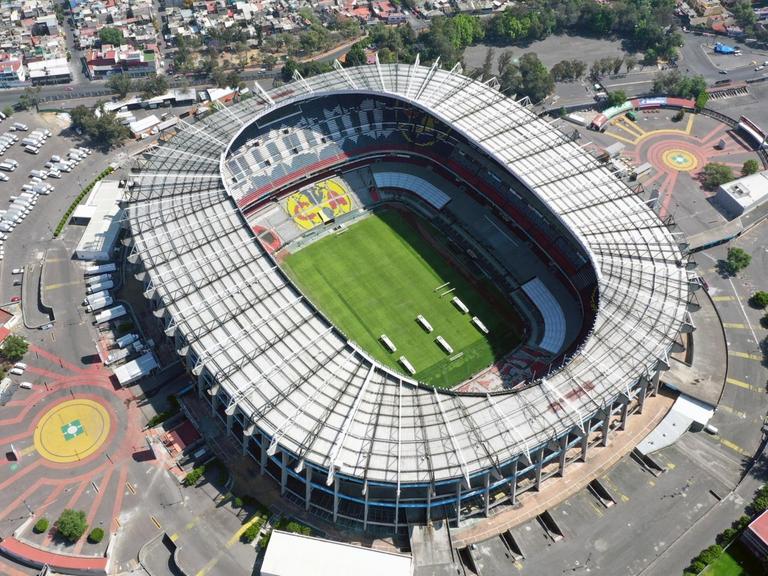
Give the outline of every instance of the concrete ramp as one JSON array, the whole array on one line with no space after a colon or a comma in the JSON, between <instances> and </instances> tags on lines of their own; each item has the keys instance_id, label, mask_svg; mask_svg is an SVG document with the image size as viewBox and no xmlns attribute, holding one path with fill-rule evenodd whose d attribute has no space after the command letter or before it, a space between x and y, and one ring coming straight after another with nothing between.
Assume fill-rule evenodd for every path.
<instances>
[{"instance_id":1,"label":"concrete ramp","mask_svg":"<svg viewBox=\"0 0 768 576\"><path fill-rule=\"evenodd\" d=\"M409 530L410 544L414 567L414 576L455 576L463 573L459 559L455 555L451 542L448 521L437 521L428 526L416 525L410 525Z\"/></svg>"},{"instance_id":2,"label":"concrete ramp","mask_svg":"<svg viewBox=\"0 0 768 576\"><path fill-rule=\"evenodd\" d=\"M683 394L680 394L671 409L655 429L638 444L637 451L644 456L673 444L695 423L703 428L708 422L714 413L714 407Z\"/></svg>"}]
</instances>

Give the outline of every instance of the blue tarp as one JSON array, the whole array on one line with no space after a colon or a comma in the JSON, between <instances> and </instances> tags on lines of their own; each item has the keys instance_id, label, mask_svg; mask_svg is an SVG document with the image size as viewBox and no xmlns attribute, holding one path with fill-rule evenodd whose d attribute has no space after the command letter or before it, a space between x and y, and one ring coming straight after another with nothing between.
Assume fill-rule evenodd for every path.
<instances>
[{"instance_id":1,"label":"blue tarp","mask_svg":"<svg viewBox=\"0 0 768 576\"><path fill-rule=\"evenodd\" d=\"M721 54L732 54L736 52L736 48L718 42L715 44L714 51Z\"/></svg>"}]
</instances>

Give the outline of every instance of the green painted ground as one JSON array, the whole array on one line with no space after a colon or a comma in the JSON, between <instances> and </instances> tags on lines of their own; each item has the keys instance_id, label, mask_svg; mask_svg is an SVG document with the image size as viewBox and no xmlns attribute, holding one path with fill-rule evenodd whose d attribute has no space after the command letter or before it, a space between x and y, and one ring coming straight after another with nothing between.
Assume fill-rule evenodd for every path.
<instances>
[{"instance_id":1,"label":"green painted ground","mask_svg":"<svg viewBox=\"0 0 768 576\"><path fill-rule=\"evenodd\" d=\"M515 310L495 288L486 283L470 284L417 230L412 223L393 211L384 211L352 225L342 234L328 236L287 257L283 267L294 281L339 329L381 362L402 371L397 359L403 354L414 366L418 380L440 387L450 387L460 383L512 350L519 341L521 321ZM444 247L445 238L426 222L419 220L421 228L435 242ZM434 340L440 334L454 349L452 356L463 353L461 357L453 361ZM471 315L476 315L489 328L489 335L484 335L471 324ZM432 324L434 331L428 335L414 319L420 313ZM379 341L380 334L386 334L397 347L397 352L391 354ZM457 290L441 299L435 288L447 282ZM453 295L458 296L470 310L470 314L463 314L450 302Z\"/></svg>"}]
</instances>

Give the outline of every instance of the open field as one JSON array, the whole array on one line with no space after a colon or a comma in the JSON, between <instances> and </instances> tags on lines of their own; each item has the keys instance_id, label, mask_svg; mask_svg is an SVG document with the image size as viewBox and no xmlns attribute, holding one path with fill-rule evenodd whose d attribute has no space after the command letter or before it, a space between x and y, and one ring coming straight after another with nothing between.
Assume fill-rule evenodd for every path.
<instances>
[{"instance_id":1,"label":"open field","mask_svg":"<svg viewBox=\"0 0 768 576\"><path fill-rule=\"evenodd\" d=\"M397 360L402 354L411 362L419 380L440 387L452 387L483 369L513 349L520 340L520 320L513 306L491 285L471 284L440 252L444 238L431 226L411 216L405 217L394 211L384 211L354 224L343 233L328 236L287 257L284 263L288 274L335 325L378 360L402 372ZM452 296L458 296L471 311L463 315L451 302ZM486 337L470 321L474 314L490 329ZM385 333L398 349L391 354L378 339ZM415 320L420 313L435 329L428 334ZM434 341L441 335L454 350L450 356ZM449 282L449 287L436 292L435 288ZM451 288L455 291L441 298L440 294Z\"/></svg>"}]
</instances>

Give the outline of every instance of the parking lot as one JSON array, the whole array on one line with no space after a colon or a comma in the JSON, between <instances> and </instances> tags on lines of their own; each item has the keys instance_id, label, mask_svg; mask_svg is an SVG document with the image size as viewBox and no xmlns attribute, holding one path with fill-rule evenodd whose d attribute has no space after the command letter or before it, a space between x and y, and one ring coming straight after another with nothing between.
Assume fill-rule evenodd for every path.
<instances>
[{"instance_id":1,"label":"parking lot","mask_svg":"<svg viewBox=\"0 0 768 576\"><path fill-rule=\"evenodd\" d=\"M95 150L68 173L62 171L60 179L49 178L43 181L55 187L49 196L38 196L36 204L31 211L4 240L4 256L0 264L0 303L8 303L14 296L21 297L20 286L13 286L11 271L41 258L60 218L81 190L115 158L114 154L110 157L102 152ZM31 170L45 170L44 164L54 155L65 157L71 148L82 145L81 141L68 128L68 124L61 116L54 114L19 113L0 123L0 135L9 132L14 122L26 123L30 131L46 127L52 133L36 155L26 152L18 142L0 156L0 162L11 160L18 162L17 168L12 172L1 172L8 176L8 181L0 181L0 210L7 210L11 196L19 196L24 185L29 183ZM27 132L12 132L18 136L20 142Z\"/></svg>"}]
</instances>

